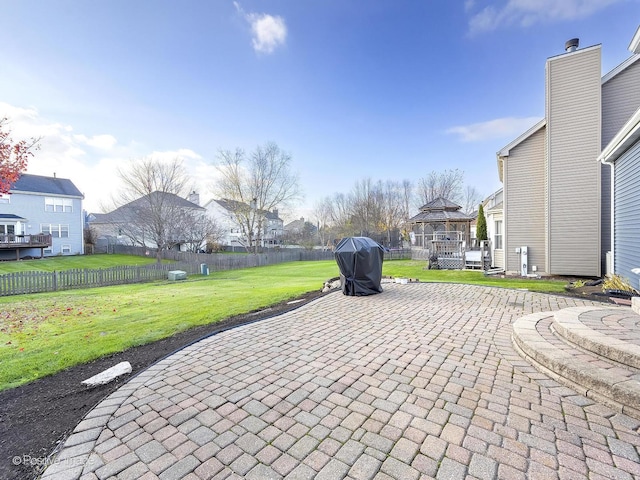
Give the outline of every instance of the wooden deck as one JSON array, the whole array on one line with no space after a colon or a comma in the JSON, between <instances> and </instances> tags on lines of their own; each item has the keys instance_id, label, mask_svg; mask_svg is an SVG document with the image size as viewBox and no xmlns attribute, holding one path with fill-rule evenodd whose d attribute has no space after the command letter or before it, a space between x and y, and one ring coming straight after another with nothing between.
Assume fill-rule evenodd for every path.
<instances>
[{"instance_id":1,"label":"wooden deck","mask_svg":"<svg viewBox=\"0 0 640 480\"><path fill-rule=\"evenodd\" d=\"M49 234L23 235L5 234L0 236L0 251L15 250L16 252L16 259L20 260L20 251L25 249L40 248L42 257L44 250L52 245L52 236Z\"/></svg>"}]
</instances>

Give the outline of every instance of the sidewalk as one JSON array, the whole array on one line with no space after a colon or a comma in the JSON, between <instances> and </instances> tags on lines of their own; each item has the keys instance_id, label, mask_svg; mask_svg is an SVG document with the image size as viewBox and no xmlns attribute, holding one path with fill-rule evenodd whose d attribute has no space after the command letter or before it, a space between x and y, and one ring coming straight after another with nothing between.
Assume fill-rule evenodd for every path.
<instances>
[{"instance_id":1,"label":"sidewalk","mask_svg":"<svg viewBox=\"0 0 640 480\"><path fill-rule=\"evenodd\" d=\"M445 284L384 284L384 293L368 297L348 297L336 292L281 316L225 332L192 345L152 367L103 401L80 423L53 464L45 472L44 479L240 479L456 479L555 479L640 478L640 422L583 396L538 372L517 354L511 343L511 324L522 315L593 303L572 298L477 286Z\"/></svg>"}]
</instances>

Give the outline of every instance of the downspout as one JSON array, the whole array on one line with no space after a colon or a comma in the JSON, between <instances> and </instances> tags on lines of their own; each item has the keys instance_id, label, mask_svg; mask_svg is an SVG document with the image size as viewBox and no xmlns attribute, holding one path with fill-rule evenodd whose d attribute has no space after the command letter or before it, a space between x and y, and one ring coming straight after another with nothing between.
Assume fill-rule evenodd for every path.
<instances>
[{"instance_id":1,"label":"downspout","mask_svg":"<svg viewBox=\"0 0 640 480\"><path fill-rule=\"evenodd\" d=\"M610 189L611 193L610 200L610 210L611 214L610 223L610 235L611 269L611 274L615 274L615 239L616 241L615 229L615 163L608 160L603 159L601 163L610 167ZM608 273L605 271L603 277ZM606 270L606 260L605 262L605 270Z\"/></svg>"}]
</instances>

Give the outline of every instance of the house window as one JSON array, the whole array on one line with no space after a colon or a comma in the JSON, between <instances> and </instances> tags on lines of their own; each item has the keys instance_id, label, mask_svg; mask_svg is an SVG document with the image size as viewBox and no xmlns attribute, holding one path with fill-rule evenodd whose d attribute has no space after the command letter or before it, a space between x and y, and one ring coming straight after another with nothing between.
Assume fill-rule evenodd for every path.
<instances>
[{"instance_id":1,"label":"house window","mask_svg":"<svg viewBox=\"0 0 640 480\"><path fill-rule=\"evenodd\" d=\"M496 220L494 226L495 224L495 228L494 241L495 249L501 249L503 248L502 241L502 220Z\"/></svg>"},{"instance_id":2,"label":"house window","mask_svg":"<svg viewBox=\"0 0 640 480\"><path fill-rule=\"evenodd\" d=\"M52 197L45 197L45 211L48 212L65 213L69 213L73 212L73 200L68 198Z\"/></svg>"},{"instance_id":3,"label":"house window","mask_svg":"<svg viewBox=\"0 0 640 480\"><path fill-rule=\"evenodd\" d=\"M61 252L64 254L70 254L71 252L71 246L68 244L63 244L61 247Z\"/></svg>"},{"instance_id":4,"label":"house window","mask_svg":"<svg viewBox=\"0 0 640 480\"><path fill-rule=\"evenodd\" d=\"M44 234L50 234L54 238L69 238L69 225L44 224L41 224L41 232Z\"/></svg>"},{"instance_id":5,"label":"house window","mask_svg":"<svg viewBox=\"0 0 640 480\"><path fill-rule=\"evenodd\" d=\"M0 204L9 204L10 202L10 195L8 194L0 194Z\"/></svg>"},{"instance_id":6,"label":"house window","mask_svg":"<svg viewBox=\"0 0 640 480\"><path fill-rule=\"evenodd\" d=\"M15 233L15 225L11 224L0 224L0 235L14 235Z\"/></svg>"},{"instance_id":7,"label":"house window","mask_svg":"<svg viewBox=\"0 0 640 480\"><path fill-rule=\"evenodd\" d=\"M50 247L48 247L43 250L44 255L45 254L52 254L53 252L52 248Z\"/></svg>"}]
</instances>

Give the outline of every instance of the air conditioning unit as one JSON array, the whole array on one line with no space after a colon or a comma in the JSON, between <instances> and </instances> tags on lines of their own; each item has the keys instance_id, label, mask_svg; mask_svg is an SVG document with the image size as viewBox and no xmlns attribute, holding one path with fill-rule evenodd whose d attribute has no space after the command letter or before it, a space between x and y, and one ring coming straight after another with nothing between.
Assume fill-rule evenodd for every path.
<instances>
[{"instance_id":1,"label":"air conditioning unit","mask_svg":"<svg viewBox=\"0 0 640 480\"><path fill-rule=\"evenodd\" d=\"M186 280L187 276L186 272L181 270L176 270L172 271L168 271L168 280L173 281L182 280Z\"/></svg>"}]
</instances>

